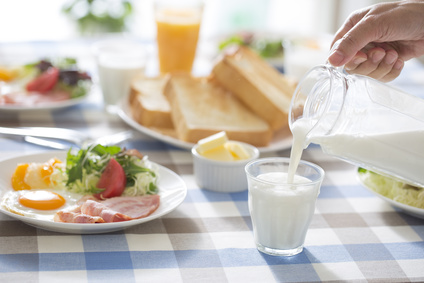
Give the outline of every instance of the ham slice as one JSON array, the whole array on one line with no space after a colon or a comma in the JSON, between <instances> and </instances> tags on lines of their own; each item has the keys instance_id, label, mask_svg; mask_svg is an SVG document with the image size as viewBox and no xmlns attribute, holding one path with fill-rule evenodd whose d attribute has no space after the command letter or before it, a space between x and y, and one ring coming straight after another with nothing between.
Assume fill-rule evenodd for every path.
<instances>
[{"instance_id":1,"label":"ham slice","mask_svg":"<svg viewBox=\"0 0 424 283\"><path fill-rule=\"evenodd\" d=\"M70 93L63 91L59 90L56 90L43 94L36 92L15 92L7 93L0 95L0 105L7 105L26 106L30 106L44 104L53 103L57 102L64 101L71 99Z\"/></svg>"},{"instance_id":2,"label":"ham slice","mask_svg":"<svg viewBox=\"0 0 424 283\"><path fill-rule=\"evenodd\" d=\"M105 222L101 217L88 215L80 213L74 212L70 212L60 211L56 213L54 220L55 222L76 223L103 223Z\"/></svg>"},{"instance_id":3,"label":"ham slice","mask_svg":"<svg viewBox=\"0 0 424 283\"><path fill-rule=\"evenodd\" d=\"M160 195L144 195L146 196L124 197L110 198L101 202L109 208L116 211L121 213L127 215L133 219L143 218L148 216L152 213L158 208L160 201Z\"/></svg>"},{"instance_id":4,"label":"ham slice","mask_svg":"<svg viewBox=\"0 0 424 283\"><path fill-rule=\"evenodd\" d=\"M88 200L81 206L81 212L89 215L102 217L107 222L115 222L124 221L146 217L155 211L159 205L160 199L159 195L150 195L146 196L126 197L118 197L110 198L100 202Z\"/></svg>"},{"instance_id":5,"label":"ham slice","mask_svg":"<svg viewBox=\"0 0 424 283\"><path fill-rule=\"evenodd\" d=\"M116 222L125 221L147 217L155 211L159 207L160 201L160 195L145 195L147 196L123 197L116 197L107 199L103 201L98 201L91 199L85 199L81 206L74 210L68 212L60 211L56 214L55 219L56 222L78 223L91 223Z\"/></svg>"}]
</instances>

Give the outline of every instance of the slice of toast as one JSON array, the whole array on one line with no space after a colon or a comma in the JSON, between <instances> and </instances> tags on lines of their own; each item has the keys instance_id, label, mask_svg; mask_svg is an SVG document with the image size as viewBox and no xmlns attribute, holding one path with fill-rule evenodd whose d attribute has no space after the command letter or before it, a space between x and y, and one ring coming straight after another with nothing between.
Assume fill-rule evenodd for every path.
<instances>
[{"instance_id":1,"label":"slice of toast","mask_svg":"<svg viewBox=\"0 0 424 283\"><path fill-rule=\"evenodd\" d=\"M243 104L230 92L226 90L209 78L194 78L188 74L182 73L174 73L167 82L164 89L164 93L171 105L172 119L179 139L185 141L195 143L199 140L221 131L225 131L230 139L245 142L257 146L267 146L272 138L272 131L267 123L262 119L252 112Z\"/></svg>"},{"instance_id":2,"label":"slice of toast","mask_svg":"<svg viewBox=\"0 0 424 283\"><path fill-rule=\"evenodd\" d=\"M163 89L166 81L166 77L150 77L138 76L132 82L131 87L131 91L129 100L133 118L140 124L147 127L157 128L172 129L174 128L171 117L171 108L166 98L163 94Z\"/></svg>"},{"instance_id":3,"label":"slice of toast","mask_svg":"<svg viewBox=\"0 0 424 283\"><path fill-rule=\"evenodd\" d=\"M216 63L213 68L212 72L218 82L224 87L232 92L255 113L269 123L273 130L277 130L284 127L288 128L288 115L292 96L295 90L295 85L286 78L254 52L247 47L241 46L234 51L229 53L225 53Z\"/></svg>"}]
</instances>

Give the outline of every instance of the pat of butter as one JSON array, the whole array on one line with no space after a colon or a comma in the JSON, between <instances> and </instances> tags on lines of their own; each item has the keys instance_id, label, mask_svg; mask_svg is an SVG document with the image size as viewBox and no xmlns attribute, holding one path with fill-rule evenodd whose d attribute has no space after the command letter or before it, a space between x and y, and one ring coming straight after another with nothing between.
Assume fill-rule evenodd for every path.
<instances>
[{"instance_id":1,"label":"pat of butter","mask_svg":"<svg viewBox=\"0 0 424 283\"><path fill-rule=\"evenodd\" d=\"M223 131L205 138L198 141L198 146L197 151L201 154L203 155L203 153L212 149L216 148L225 144L228 140L228 138L225 132L226 131Z\"/></svg>"},{"instance_id":2,"label":"pat of butter","mask_svg":"<svg viewBox=\"0 0 424 283\"><path fill-rule=\"evenodd\" d=\"M224 144L219 145L219 146L203 152L202 151L201 155L209 159L221 161L234 161L234 158L232 154L227 149Z\"/></svg>"},{"instance_id":3,"label":"pat of butter","mask_svg":"<svg viewBox=\"0 0 424 283\"><path fill-rule=\"evenodd\" d=\"M229 141L225 143L225 146L229 152L233 155L234 159L237 160L248 159L250 156L245 147L239 144L234 142Z\"/></svg>"},{"instance_id":4,"label":"pat of butter","mask_svg":"<svg viewBox=\"0 0 424 283\"><path fill-rule=\"evenodd\" d=\"M199 140L197 150L199 154L207 158L215 160L224 161L232 161L246 159L250 158L250 155L244 146L236 142L229 141L225 131L215 134L201 140Z\"/></svg>"}]
</instances>

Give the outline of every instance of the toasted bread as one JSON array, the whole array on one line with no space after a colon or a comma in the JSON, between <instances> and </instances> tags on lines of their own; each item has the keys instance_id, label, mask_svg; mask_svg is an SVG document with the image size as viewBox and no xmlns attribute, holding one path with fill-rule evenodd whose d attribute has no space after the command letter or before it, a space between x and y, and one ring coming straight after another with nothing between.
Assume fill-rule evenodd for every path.
<instances>
[{"instance_id":1,"label":"toasted bread","mask_svg":"<svg viewBox=\"0 0 424 283\"><path fill-rule=\"evenodd\" d=\"M131 85L131 91L129 100L133 118L140 124L147 127L170 129L174 128L171 117L171 109L167 99L163 94L163 88L167 77L149 77L139 76L134 79Z\"/></svg>"},{"instance_id":2,"label":"toasted bread","mask_svg":"<svg viewBox=\"0 0 424 283\"><path fill-rule=\"evenodd\" d=\"M247 47L242 46L231 53L225 53L216 63L213 68L212 73L220 84L232 92L255 113L269 123L273 130L277 130L288 126L288 114L292 96L295 90L295 85L286 78L254 52Z\"/></svg>"},{"instance_id":3,"label":"toasted bread","mask_svg":"<svg viewBox=\"0 0 424 283\"><path fill-rule=\"evenodd\" d=\"M230 92L208 78L193 78L189 74L181 73L172 75L165 85L164 92L171 105L171 109L172 119L179 139L185 141L195 143L199 140L221 131L225 131L230 139L245 142L257 146L264 146L268 145L272 137L272 131L267 123L252 112L243 104Z\"/></svg>"}]
</instances>

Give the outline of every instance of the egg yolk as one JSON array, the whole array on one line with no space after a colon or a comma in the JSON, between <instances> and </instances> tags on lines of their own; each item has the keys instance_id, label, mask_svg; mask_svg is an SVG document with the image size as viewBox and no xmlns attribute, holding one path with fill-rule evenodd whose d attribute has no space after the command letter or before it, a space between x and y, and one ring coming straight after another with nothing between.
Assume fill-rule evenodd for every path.
<instances>
[{"instance_id":1,"label":"egg yolk","mask_svg":"<svg viewBox=\"0 0 424 283\"><path fill-rule=\"evenodd\" d=\"M24 180L28 166L30 165L28 164L19 164L15 170L14 174L12 176L12 180L11 178L12 184L12 186L14 190L28 190L32 188L27 184L26 184Z\"/></svg>"},{"instance_id":2,"label":"egg yolk","mask_svg":"<svg viewBox=\"0 0 424 283\"><path fill-rule=\"evenodd\" d=\"M24 206L30 208L41 210L51 210L59 208L65 204L65 199L60 195L56 193L48 191L43 191L29 191L19 197L19 203Z\"/></svg>"}]
</instances>

